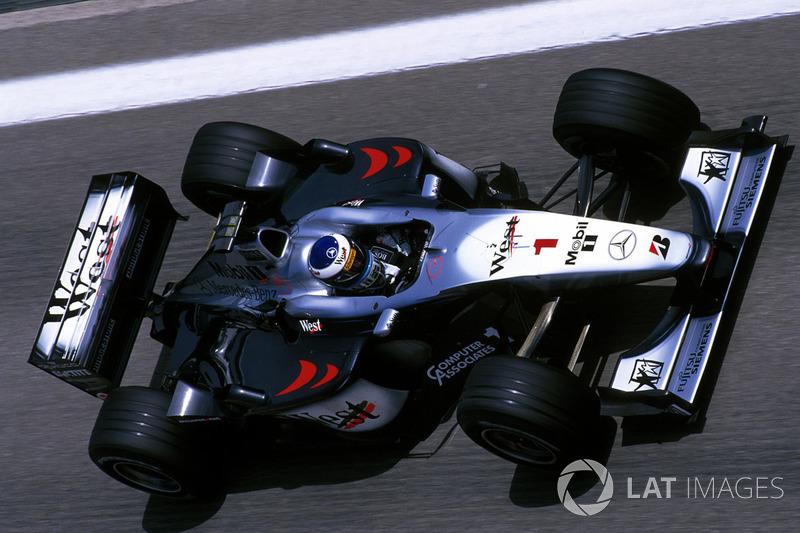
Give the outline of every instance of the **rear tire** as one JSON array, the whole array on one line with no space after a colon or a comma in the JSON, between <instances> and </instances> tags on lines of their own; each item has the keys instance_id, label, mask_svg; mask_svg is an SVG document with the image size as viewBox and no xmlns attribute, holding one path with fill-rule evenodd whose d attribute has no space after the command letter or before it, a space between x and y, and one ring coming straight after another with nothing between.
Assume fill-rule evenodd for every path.
<instances>
[{"instance_id":1,"label":"rear tire","mask_svg":"<svg viewBox=\"0 0 800 533\"><path fill-rule=\"evenodd\" d=\"M637 172L672 171L676 156L692 131L701 127L699 110L689 97L671 85L644 75L617 69L597 68L574 73L567 80L562 90L554 115L553 132L555 138L567 152L578 158L586 154L594 156L594 164L599 168L615 172Z\"/></svg>"},{"instance_id":2,"label":"rear tire","mask_svg":"<svg viewBox=\"0 0 800 533\"><path fill-rule=\"evenodd\" d=\"M252 197L257 198L259 191L247 189L247 180L257 152L263 151L272 157L292 162L296 159L302 146L294 140L272 131L257 126L234 122L216 122L204 125L198 130L188 153L183 172L181 184L183 194L200 209L214 216L218 215L227 203Z\"/></svg>"},{"instance_id":3,"label":"rear tire","mask_svg":"<svg viewBox=\"0 0 800 533\"><path fill-rule=\"evenodd\" d=\"M513 462L546 472L558 472L567 464L577 459L596 456L595 438L599 425L599 399L593 391L570 372L533 360L514 357L494 357L479 361L469 375L458 405L457 419L463 430L473 441L494 454Z\"/></svg>"},{"instance_id":4,"label":"rear tire","mask_svg":"<svg viewBox=\"0 0 800 533\"><path fill-rule=\"evenodd\" d=\"M187 427L167 417L166 412L172 396L162 391L141 387L121 387L111 391L100 410L89 443L89 454L93 462L108 475L125 484L148 493L177 498L192 498L212 494L218 479L215 462L197 444L208 439L195 439Z\"/></svg>"}]
</instances>

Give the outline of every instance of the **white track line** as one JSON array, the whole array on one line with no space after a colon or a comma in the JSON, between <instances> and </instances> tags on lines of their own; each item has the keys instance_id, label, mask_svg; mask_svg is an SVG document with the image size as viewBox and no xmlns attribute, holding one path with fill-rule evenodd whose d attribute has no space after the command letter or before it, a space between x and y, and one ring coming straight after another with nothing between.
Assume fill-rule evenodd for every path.
<instances>
[{"instance_id":1,"label":"white track line","mask_svg":"<svg viewBox=\"0 0 800 533\"><path fill-rule=\"evenodd\" d=\"M200 0L138 0L134 2L130 0L103 0L102 2L90 1L56 5L40 8L5 13L0 16L0 30L20 28L69 21L81 20L103 16L118 15L153 8L166 7L195 2Z\"/></svg>"},{"instance_id":2,"label":"white track line","mask_svg":"<svg viewBox=\"0 0 800 533\"><path fill-rule=\"evenodd\" d=\"M586 44L799 13L798 0L762 0L756 3L738 0L649 2L638 0L561 0L539 2L310 37L130 64L116 65L6 81L0 84L0 127L72 116L94 114L325 82Z\"/></svg>"}]
</instances>

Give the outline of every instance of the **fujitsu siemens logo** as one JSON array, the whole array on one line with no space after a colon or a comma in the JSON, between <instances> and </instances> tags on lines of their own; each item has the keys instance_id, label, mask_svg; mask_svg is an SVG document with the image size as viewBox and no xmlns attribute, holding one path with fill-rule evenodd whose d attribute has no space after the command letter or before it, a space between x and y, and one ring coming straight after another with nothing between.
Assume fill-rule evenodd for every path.
<instances>
[{"instance_id":1,"label":"fujitsu siemens logo","mask_svg":"<svg viewBox=\"0 0 800 533\"><path fill-rule=\"evenodd\" d=\"M696 343L695 349L690 353L683 368L678 375L678 392L682 392L686 389L690 379L699 372L710 341L710 336L713 326L713 322L708 322L703 325Z\"/></svg>"},{"instance_id":2,"label":"fujitsu siemens logo","mask_svg":"<svg viewBox=\"0 0 800 533\"><path fill-rule=\"evenodd\" d=\"M739 225L745 212L752 207L759 189L767 157L761 156L755 164L751 177L750 182L747 186L742 189L738 203L733 208L734 218L731 225L737 226Z\"/></svg>"},{"instance_id":3,"label":"fujitsu siemens logo","mask_svg":"<svg viewBox=\"0 0 800 533\"><path fill-rule=\"evenodd\" d=\"M515 239L522 236L516 234L516 227L520 219L516 215L506 222L506 229L504 233L503 240L499 244L492 244L490 247L495 249L490 270L490 277L503 269L506 262L513 254L516 243Z\"/></svg>"}]
</instances>

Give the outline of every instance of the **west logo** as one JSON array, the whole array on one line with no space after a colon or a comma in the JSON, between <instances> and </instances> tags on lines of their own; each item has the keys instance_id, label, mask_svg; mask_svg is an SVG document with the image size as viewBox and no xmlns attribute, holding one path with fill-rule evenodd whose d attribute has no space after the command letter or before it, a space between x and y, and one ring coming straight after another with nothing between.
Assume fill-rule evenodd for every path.
<instances>
[{"instance_id":1,"label":"west logo","mask_svg":"<svg viewBox=\"0 0 800 533\"><path fill-rule=\"evenodd\" d=\"M88 229L77 227L71 250L75 250L79 237L81 240L76 255L68 258L65 264L65 270L58 279L56 287L48 304L44 322L59 322L83 315L91 307L96 290L93 286L101 277L109 263L114 241L114 236L119 227L118 217L109 217L108 222L95 228L93 223ZM91 265L85 266L88 261L93 261ZM93 246L90 238L98 245ZM101 240L96 240L98 233ZM90 260L89 253L93 253Z\"/></svg>"},{"instance_id":2,"label":"west logo","mask_svg":"<svg viewBox=\"0 0 800 533\"><path fill-rule=\"evenodd\" d=\"M513 255L514 247L516 246L515 237L521 237L516 234L516 226L519 221L518 217L514 215L506 224L506 228L503 239L499 245L492 244L495 249L490 272L490 276L495 274L504 268L504 263Z\"/></svg>"},{"instance_id":3,"label":"west logo","mask_svg":"<svg viewBox=\"0 0 800 533\"><path fill-rule=\"evenodd\" d=\"M316 321L304 320L300 320L300 325L303 331L311 334L322 331L322 327L321 322L318 318Z\"/></svg>"}]
</instances>

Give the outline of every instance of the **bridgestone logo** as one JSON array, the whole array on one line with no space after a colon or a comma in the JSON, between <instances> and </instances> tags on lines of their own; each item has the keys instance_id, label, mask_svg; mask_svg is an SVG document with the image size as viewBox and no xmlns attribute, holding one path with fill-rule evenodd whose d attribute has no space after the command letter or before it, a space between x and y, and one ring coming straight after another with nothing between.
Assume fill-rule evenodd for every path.
<instances>
[{"instance_id":1,"label":"bridgestone logo","mask_svg":"<svg viewBox=\"0 0 800 533\"><path fill-rule=\"evenodd\" d=\"M150 224L150 219L145 219L138 234L131 254L131 258L125 272L125 278L131 279L140 255Z\"/></svg>"}]
</instances>

